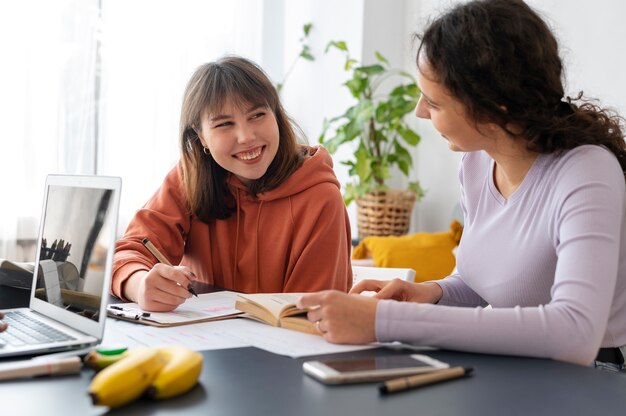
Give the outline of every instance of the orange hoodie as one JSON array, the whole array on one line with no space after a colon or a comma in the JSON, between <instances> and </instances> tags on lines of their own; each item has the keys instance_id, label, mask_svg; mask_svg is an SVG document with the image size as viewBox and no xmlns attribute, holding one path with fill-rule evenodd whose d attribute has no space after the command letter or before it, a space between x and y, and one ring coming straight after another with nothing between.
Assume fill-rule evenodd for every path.
<instances>
[{"instance_id":1,"label":"orange hoodie","mask_svg":"<svg viewBox=\"0 0 626 416\"><path fill-rule=\"evenodd\" d=\"M252 198L244 184L231 174L229 185L237 203L236 210L229 218L206 223L191 215L182 182L180 166L173 168L152 198L135 215L122 238L117 242L113 268L112 293L121 298L124 281L137 270L150 270L157 261L141 242L147 236L172 263L188 266L196 275L200 281L227 289L249 293L264 292L311 292L326 289L350 290L352 279L350 261L351 237L347 212L340 193L340 187L332 168L332 160L327 150L322 147L308 147L309 153L300 168L278 187Z\"/></svg>"}]
</instances>

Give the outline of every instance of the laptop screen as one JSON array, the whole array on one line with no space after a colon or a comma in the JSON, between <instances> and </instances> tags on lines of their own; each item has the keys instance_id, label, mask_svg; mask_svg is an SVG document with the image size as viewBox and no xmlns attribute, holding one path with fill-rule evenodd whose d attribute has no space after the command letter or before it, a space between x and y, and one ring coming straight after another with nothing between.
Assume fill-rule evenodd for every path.
<instances>
[{"instance_id":1,"label":"laptop screen","mask_svg":"<svg viewBox=\"0 0 626 416\"><path fill-rule=\"evenodd\" d=\"M109 291L102 288L108 281L105 275L108 255L114 248L115 241L110 238L115 234L111 228L116 226L115 204L113 200L114 190L110 189L56 185L49 185L47 190L41 229L38 272L34 296L39 300L98 322L102 301L102 296Z\"/></svg>"}]
</instances>

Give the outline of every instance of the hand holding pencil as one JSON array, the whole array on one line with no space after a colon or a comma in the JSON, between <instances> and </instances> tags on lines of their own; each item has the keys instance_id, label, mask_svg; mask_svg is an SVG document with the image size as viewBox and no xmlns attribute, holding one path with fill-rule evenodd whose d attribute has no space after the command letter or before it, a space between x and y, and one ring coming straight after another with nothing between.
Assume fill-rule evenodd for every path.
<instances>
[{"instance_id":1,"label":"hand holding pencil","mask_svg":"<svg viewBox=\"0 0 626 416\"><path fill-rule=\"evenodd\" d=\"M173 266L172 265L167 258L163 256L159 250L152 244L148 238L144 238L142 242L146 247L160 262L169 266ZM190 284L187 286L188 292L197 297L198 295ZM189 271L188 272L192 277L194 272Z\"/></svg>"},{"instance_id":2,"label":"hand holding pencil","mask_svg":"<svg viewBox=\"0 0 626 416\"><path fill-rule=\"evenodd\" d=\"M146 238L141 242L159 262L148 271L143 270L133 273L126 281L124 285L124 296L129 299L135 301L144 311L163 312L170 311L175 309L193 295L197 296L191 285L191 281L195 279L195 275L185 266L173 266L165 256Z\"/></svg>"}]
</instances>

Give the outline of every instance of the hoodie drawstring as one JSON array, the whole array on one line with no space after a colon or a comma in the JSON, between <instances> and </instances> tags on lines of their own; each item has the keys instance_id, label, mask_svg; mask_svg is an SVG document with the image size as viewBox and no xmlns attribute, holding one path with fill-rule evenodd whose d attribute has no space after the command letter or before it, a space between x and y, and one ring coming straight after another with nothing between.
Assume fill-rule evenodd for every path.
<instances>
[{"instance_id":1,"label":"hoodie drawstring","mask_svg":"<svg viewBox=\"0 0 626 416\"><path fill-rule=\"evenodd\" d=\"M259 205L256 224L255 241L255 263L256 267L255 278L255 293L259 293L259 271L260 267L259 260L259 229L261 213L264 201L261 200Z\"/></svg>"},{"instance_id":2,"label":"hoodie drawstring","mask_svg":"<svg viewBox=\"0 0 626 416\"><path fill-rule=\"evenodd\" d=\"M239 239L240 219L240 191L237 187L236 203L237 213L236 227L235 250L233 262L233 275L232 288L236 290L237 288L235 284L237 276L237 268L238 246Z\"/></svg>"}]
</instances>

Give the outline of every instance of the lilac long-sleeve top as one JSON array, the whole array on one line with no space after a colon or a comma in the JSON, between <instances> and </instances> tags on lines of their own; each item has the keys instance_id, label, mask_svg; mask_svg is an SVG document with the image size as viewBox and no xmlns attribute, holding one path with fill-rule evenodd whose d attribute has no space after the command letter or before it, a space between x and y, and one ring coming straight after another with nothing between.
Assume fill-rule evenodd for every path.
<instances>
[{"instance_id":1,"label":"lilac long-sleeve top","mask_svg":"<svg viewBox=\"0 0 626 416\"><path fill-rule=\"evenodd\" d=\"M493 180L494 161L484 152L466 153L462 159L459 173L465 222L463 235L457 254L457 273L437 282L443 288L443 296L436 305L383 300L379 302L376 314L376 335L379 341L396 340L457 350L551 358L584 365L592 363L600 347L616 347L626 344L626 187L623 173L615 156L603 147L584 145L561 154L544 154L537 158L518 189L507 200L499 193Z\"/></svg>"}]
</instances>

